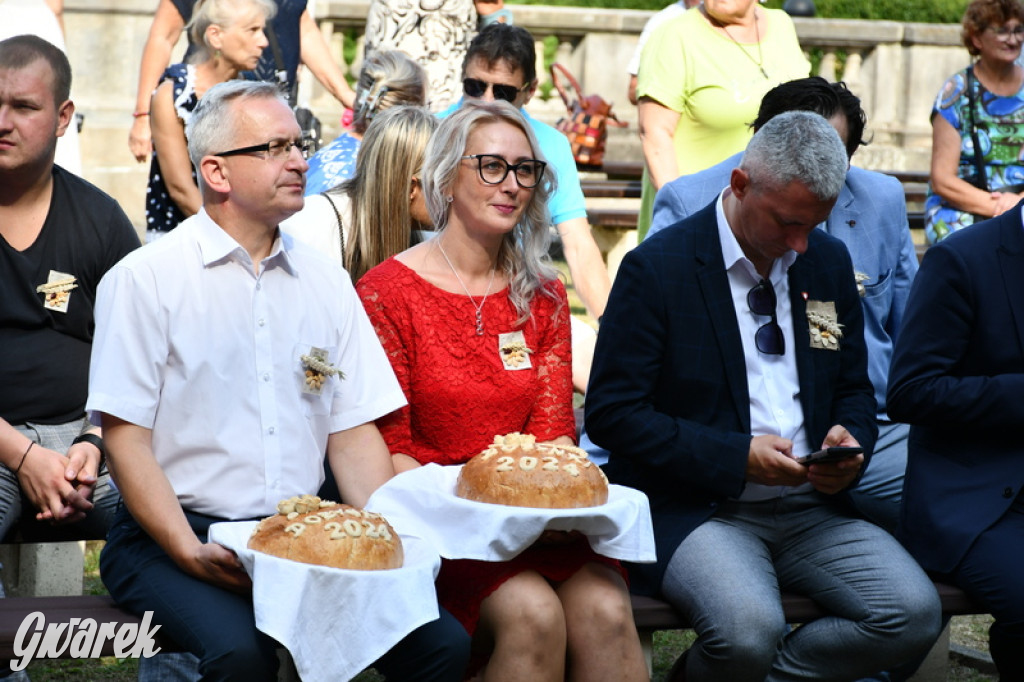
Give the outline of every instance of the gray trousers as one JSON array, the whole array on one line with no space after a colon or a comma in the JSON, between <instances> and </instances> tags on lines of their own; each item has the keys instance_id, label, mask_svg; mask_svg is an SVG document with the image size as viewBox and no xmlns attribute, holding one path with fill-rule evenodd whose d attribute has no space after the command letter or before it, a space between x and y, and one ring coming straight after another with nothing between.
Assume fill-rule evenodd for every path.
<instances>
[{"instance_id":1,"label":"gray trousers","mask_svg":"<svg viewBox=\"0 0 1024 682\"><path fill-rule=\"evenodd\" d=\"M82 521L64 526L56 526L46 529L47 540L55 541L80 539L84 537L105 537L121 498L112 484L104 462L100 469L92 500L95 506ZM0 465L0 539L7 535L24 514L35 516L36 511L31 503L23 494L17 477L10 468ZM83 418L59 425L25 424L14 427L21 433L43 447L65 454L86 424Z\"/></svg>"}]
</instances>

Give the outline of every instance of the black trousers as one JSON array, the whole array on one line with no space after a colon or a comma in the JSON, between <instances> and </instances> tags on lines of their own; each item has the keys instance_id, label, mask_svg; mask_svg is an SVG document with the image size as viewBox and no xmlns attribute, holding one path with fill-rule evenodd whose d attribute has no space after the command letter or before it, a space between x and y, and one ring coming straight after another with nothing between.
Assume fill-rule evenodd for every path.
<instances>
[{"instance_id":1,"label":"black trousers","mask_svg":"<svg viewBox=\"0 0 1024 682\"><path fill-rule=\"evenodd\" d=\"M276 642L256 629L251 597L237 594L197 579L183 572L122 507L116 516L100 560L101 576L109 592L121 607L140 616L147 611L153 611L153 622L162 626L162 631L199 658L199 672L203 680L276 681L277 672ZM372 666L392 681L457 682L462 678L469 655L470 638L460 624L442 608L439 619L418 628L397 644ZM205 542L209 525L222 519L186 513L193 530ZM327 655L343 656L345 652L331 652ZM433 600L436 595L423 595Z\"/></svg>"}]
</instances>

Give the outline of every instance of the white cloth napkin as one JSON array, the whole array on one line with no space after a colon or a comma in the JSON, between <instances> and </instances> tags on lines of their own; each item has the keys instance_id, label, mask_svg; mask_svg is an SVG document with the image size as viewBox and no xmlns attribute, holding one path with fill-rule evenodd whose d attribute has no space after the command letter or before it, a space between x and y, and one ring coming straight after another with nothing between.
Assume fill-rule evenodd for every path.
<instances>
[{"instance_id":1,"label":"white cloth napkin","mask_svg":"<svg viewBox=\"0 0 1024 682\"><path fill-rule=\"evenodd\" d=\"M461 466L444 466L429 464L393 477L375 492L367 502L367 509L380 513L394 523L398 520L404 527L415 528L416 534L433 544L435 549L445 558L496 561L509 560L534 543L544 530L579 531L587 536L593 551L608 557L640 563L651 563L656 560L654 538L648 499L642 492L624 486L610 485L608 502L602 506L574 509L542 509L489 504L466 500L455 496L454 491Z\"/></svg>"},{"instance_id":2,"label":"white cloth napkin","mask_svg":"<svg viewBox=\"0 0 1024 682\"><path fill-rule=\"evenodd\" d=\"M434 581L441 562L435 550L423 539L400 532L404 553L404 565L399 569L374 571L343 570L294 562L251 550L245 546L257 521L215 523L209 529L209 539L235 551L253 582L253 597L256 627L288 648L303 682L349 680L376 660L417 627L438 618ZM397 531L400 526L387 519Z\"/></svg>"}]
</instances>

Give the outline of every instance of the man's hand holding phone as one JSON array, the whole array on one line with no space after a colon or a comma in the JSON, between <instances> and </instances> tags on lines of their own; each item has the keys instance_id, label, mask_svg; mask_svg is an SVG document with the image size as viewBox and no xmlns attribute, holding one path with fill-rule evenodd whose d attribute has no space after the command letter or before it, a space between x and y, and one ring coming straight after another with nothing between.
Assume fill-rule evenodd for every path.
<instances>
[{"instance_id":1,"label":"man's hand holding phone","mask_svg":"<svg viewBox=\"0 0 1024 682\"><path fill-rule=\"evenodd\" d=\"M829 430L819 451L803 457L798 457L796 460L808 468L808 481L820 492L827 494L835 494L847 488L856 478L864 462L863 449L846 428L840 425L835 425Z\"/></svg>"},{"instance_id":2,"label":"man's hand holding phone","mask_svg":"<svg viewBox=\"0 0 1024 682\"><path fill-rule=\"evenodd\" d=\"M863 453L863 448L859 447L850 447L836 446L824 448L815 452L796 458L797 462L806 466L817 463L837 462Z\"/></svg>"}]
</instances>

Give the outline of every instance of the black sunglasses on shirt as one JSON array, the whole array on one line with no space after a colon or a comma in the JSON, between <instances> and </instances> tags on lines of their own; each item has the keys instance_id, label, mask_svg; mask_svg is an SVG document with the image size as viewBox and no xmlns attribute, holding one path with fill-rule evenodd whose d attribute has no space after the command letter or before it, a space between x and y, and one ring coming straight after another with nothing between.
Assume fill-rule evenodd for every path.
<instances>
[{"instance_id":1,"label":"black sunglasses on shirt","mask_svg":"<svg viewBox=\"0 0 1024 682\"><path fill-rule=\"evenodd\" d=\"M776 315L777 299L773 284L768 280L762 279L753 288L748 291L747 298L748 308L756 315L770 317L770 321L759 328L755 334L755 344L758 351L765 354L772 354L783 355L785 351L785 339L781 328L778 324Z\"/></svg>"}]
</instances>

